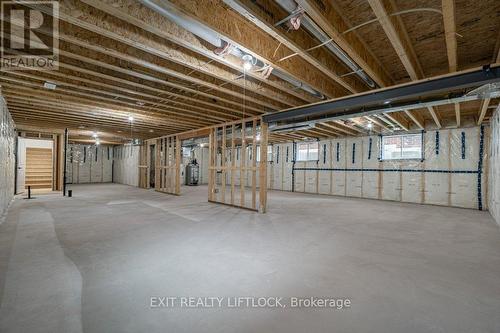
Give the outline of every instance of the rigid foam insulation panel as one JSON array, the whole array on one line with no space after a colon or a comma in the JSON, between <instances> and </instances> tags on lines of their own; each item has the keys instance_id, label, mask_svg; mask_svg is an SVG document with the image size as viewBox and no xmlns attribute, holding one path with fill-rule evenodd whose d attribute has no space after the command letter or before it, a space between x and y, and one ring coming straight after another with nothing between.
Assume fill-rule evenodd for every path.
<instances>
[{"instance_id":1,"label":"rigid foam insulation panel","mask_svg":"<svg viewBox=\"0 0 500 333\"><path fill-rule=\"evenodd\" d=\"M449 130L442 130L438 131L430 131L425 134L425 159L422 166L427 170L446 170L449 168L450 158L450 141ZM424 203L440 205L449 205L449 195L450 177L448 174L436 173L431 173L424 174L424 188L425 188L423 197Z\"/></svg>"},{"instance_id":2,"label":"rigid foam insulation panel","mask_svg":"<svg viewBox=\"0 0 500 333\"><path fill-rule=\"evenodd\" d=\"M112 182L113 152L113 147L106 145L93 145L69 144L67 148L67 183L79 184L92 183L103 183Z\"/></svg>"},{"instance_id":3,"label":"rigid foam insulation panel","mask_svg":"<svg viewBox=\"0 0 500 333\"><path fill-rule=\"evenodd\" d=\"M346 172L342 171L346 168L347 159L346 148L346 140L342 139L336 139L331 141L334 148L334 153L332 157L332 163L333 167L332 176L332 190L331 194L343 196L347 195L346 194Z\"/></svg>"},{"instance_id":4,"label":"rigid foam insulation panel","mask_svg":"<svg viewBox=\"0 0 500 333\"><path fill-rule=\"evenodd\" d=\"M114 181L113 180L113 146L106 145L108 146L102 146L102 159L103 169L102 178L102 182L106 183Z\"/></svg>"},{"instance_id":5,"label":"rigid foam insulation panel","mask_svg":"<svg viewBox=\"0 0 500 333\"><path fill-rule=\"evenodd\" d=\"M282 163L281 173L282 180L279 182L282 184L281 189L285 191L292 191L293 185L292 178L290 177L292 173L294 163L293 161L294 157L293 152L293 143L281 144L283 152L283 158L280 159L280 163Z\"/></svg>"},{"instance_id":6,"label":"rigid foam insulation panel","mask_svg":"<svg viewBox=\"0 0 500 333\"><path fill-rule=\"evenodd\" d=\"M327 169L331 168L331 151L332 145L331 141L321 141L319 147L319 156L318 167L322 169ZM323 172L317 171L318 181L318 194L331 194L331 180L332 172Z\"/></svg>"},{"instance_id":7,"label":"rigid foam insulation panel","mask_svg":"<svg viewBox=\"0 0 500 333\"><path fill-rule=\"evenodd\" d=\"M380 163L379 161L380 141L378 136L370 136L364 141L368 143L364 148L363 159L362 164L364 168L371 169L377 169ZM379 189L381 189L381 186L379 186L379 181L380 177L378 172L362 172L362 197L366 198L375 199L379 199Z\"/></svg>"},{"instance_id":8,"label":"rigid foam insulation panel","mask_svg":"<svg viewBox=\"0 0 500 333\"><path fill-rule=\"evenodd\" d=\"M3 222L1 218L5 212L13 198L15 189L15 144L16 136L15 125L9 112L4 98L0 95L0 223Z\"/></svg>"},{"instance_id":9,"label":"rigid foam insulation panel","mask_svg":"<svg viewBox=\"0 0 500 333\"><path fill-rule=\"evenodd\" d=\"M317 161L293 162L293 152L288 163L284 158L276 159L272 165L274 178L269 181L273 189L291 191L293 186L294 191L406 202L460 207L476 209L487 209L485 197L487 184L484 175L488 158L485 150L481 153L481 137L485 148L489 140L485 134L488 129L479 127L469 128L447 129L423 132L424 159L380 161L380 136L338 138L319 142L320 153ZM294 143L273 145L273 155L285 151L287 147L293 149ZM481 154L483 162L480 175L478 168Z\"/></svg>"},{"instance_id":10,"label":"rigid foam insulation panel","mask_svg":"<svg viewBox=\"0 0 500 333\"><path fill-rule=\"evenodd\" d=\"M268 171L270 179L270 183L269 184L271 189L283 190L282 186L283 186L282 182L283 164L281 161L284 157L283 152L283 146L279 145L272 145L273 157L273 161L270 165Z\"/></svg>"},{"instance_id":11,"label":"rigid foam insulation panel","mask_svg":"<svg viewBox=\"0 0 500 333\"><path fill-rule=\"evenodd\" d=\"M500 110L498 107L492 117L490 122L491 126L490 135L489 158L488 191L488 204L490 213L500 226Z\"/></svg>"},{"instance_id":12,"label":"rigid foam insulation panel","mask_svg":"<svg viewBox=\"0 0 500 333\"><path fill-rule=\"evenodd\" d=\"M362 138L350 138L346 140L346 152L347 158L346 163L349 169L354 170L346 173L346 195L352 197L361 197L362 193L362 172L360 171L363 166L363 159L362 161L364 146L364 142Z\"/></svg>"},{"instance_id":13,"label":"rigid foam insulation panel","mask_svg":"<svg viewBox=\"0 0 500 333\"><path fill-rule=\"evenodd\" d=\"M139 156L140 146L136 145L122 145L113 147L113 182L128 185L135 186L139 186Z\"/></svg>"}]
</instances>

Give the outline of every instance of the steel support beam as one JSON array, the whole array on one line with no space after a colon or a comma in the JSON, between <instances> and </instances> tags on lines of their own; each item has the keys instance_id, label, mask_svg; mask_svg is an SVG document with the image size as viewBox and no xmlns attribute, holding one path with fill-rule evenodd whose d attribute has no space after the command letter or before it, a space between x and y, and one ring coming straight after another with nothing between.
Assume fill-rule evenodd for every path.
<instances>
[{"instance_id":1,"label":"steel support beam","mask_svg":"<svg viewBox=\"0 0 500 333\"><path fill-rule=\"evenodd\" d=\"M422 99L445 94L460 90L477 87L490 83L500 82L500 66L496 65L494 66L485 66L480 69L465 71L429 79L421 80L392 87L346 97L335 99L320 103L312 104L307 106L294 108L275 113L269 113L263 116L264 121L269 123L286 121L290 122L324 118L335 116L354 114L359 115L363 110L376 109L390 109L399 104L403 105L417 102Z\"/></svg>"}]
</instances>

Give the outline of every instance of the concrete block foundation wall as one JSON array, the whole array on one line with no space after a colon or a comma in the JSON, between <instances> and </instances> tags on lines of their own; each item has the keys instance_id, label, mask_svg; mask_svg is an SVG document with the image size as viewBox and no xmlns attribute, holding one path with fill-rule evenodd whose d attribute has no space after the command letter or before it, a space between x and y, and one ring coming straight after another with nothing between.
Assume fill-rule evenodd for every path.
<instances>
[{"instance_id":1,"label":"concrete block foundation wall","mask_svg":"<svg viewBox=\"0 0 500 333\"><path fill-rule=\"evenodd\" d=\"M500 110L498 107L490 121L491 126L490 137L490 142L489 175L488 179L489 181L488 193L489 211L498 224L500 225Z\"/></svg>"},{"instance_id":2,"label":"concrete block foundation wall","mask_svg":"<svg viewBox=\"0 0 500 333\"><path fill-rule=\"evenodd\" d=\"M277 190L377 199L478 209L487 209L485 166L486 162L487 128L473 127L469 128L447 129L436 131L428 131L424 133L424 160L406 160L379 161L380 137L376 135L367 137L354 137L319 141L319 161L294 162L294 143L273 145L273 157L268 169L269 188Z\"/></svg>"},{"instance_id":3,"label":"concrete block foundation wall","mask_svg":"<svg viewBox=\"0 0 500 333\"><path fill-rule=\"evenodd\" d=\"M7 108L4 98L0 94L0 224L2 217L13 198L15 189L15 144L16 136L15 125Z\"/></svg>"},{"instance_id":4,"label":"concrete block foundation wall","mask_svg":"<svg viewBox=\"0 0 500 333\"><path fill-rule=\"evenodd\" d=\"M113 149L113 182L128 185L135 186L139 186L139 156L140 146L128 145L123 145L119 146L115 146Z\"/></svg>"},{"instance_id":5,"label":"concrete block foundation wall","mask_svg":"<svg viewBox=\"0 0 500 333\"><path fill-rule=\"evenodd\" d=\"M73 184L96 183L103 183L112 182L113 148L112 146L101 145L97 146L95 145L69 144L67 150L67 182Z\"/></svg>"}]
</instances>

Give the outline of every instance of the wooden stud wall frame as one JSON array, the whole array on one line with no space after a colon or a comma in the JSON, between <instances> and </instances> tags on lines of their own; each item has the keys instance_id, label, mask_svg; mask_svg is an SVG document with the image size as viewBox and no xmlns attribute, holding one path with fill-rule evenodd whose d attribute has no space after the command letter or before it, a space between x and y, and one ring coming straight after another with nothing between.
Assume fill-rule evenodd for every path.
<instances>
[{"instance_id":1,"label":"wooden stud wall frame","mask_svg":"<svg viewBox=\"0 0 500 333\"><path fill-rule=\"evenodd\" d=\"M209 142L209 189L208 198L210 202L218 203L265 213L267 206L267 151L268 137L267 124L261 122L261 118L255 118L213 126L210 131ZM260 161L257 165L257 146L260 146Z\"/></svg>"},{"instance_id":2,"label":"wooden stud wall frame","mask_svg":"<svg viewBox=\"0 0 500 333\"><path fill-rule=\"evenodd\" d=\"M139 153L139 163L138 167L139 177L139 187L142 188L149 188L149 165L148 161L150 160L148 157L149 146L147 142L145 142L140 146Z\"/></svg>"},{"instance_id":3,"label":"wooden stud wall frame","mask_svg":"<svg viewBox=\"0 0 500 333\"><path fill-rule=\"evenodd\" d=\"M156 153L155 160L155 191L176 195L180 195L181 179L181 141L177 135L167 136L156 139L155 152Z\"/></svg>"}]
</instances>

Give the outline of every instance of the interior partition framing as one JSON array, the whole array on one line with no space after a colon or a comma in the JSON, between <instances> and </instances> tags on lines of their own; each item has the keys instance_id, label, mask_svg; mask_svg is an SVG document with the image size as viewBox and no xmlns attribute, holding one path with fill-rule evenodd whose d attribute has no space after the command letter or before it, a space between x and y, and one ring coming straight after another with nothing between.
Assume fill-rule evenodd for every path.
<instances>
[{"instance_id":1,"label":"interior partition framing","mask_svg":"<svg viewBox=\"0 0 500 333\"><path fill-rule=\"evenodd\" d=\"M143 189L149 188L149 181L150 167L149 162L150 158L148 158L149 152L149 145L147 141L146 141L140 146L139 153L139 157L138 174L139 172L138 180L139 178L138 184L140 188L145 188Z\"/></svg>"},{"instance_id":2,"label":"interior partition framing","mask_svg":"<svg viewBox=\"0 0 500 333\"><path fill-rule=\"evenodd\" d=\"M155 191L176 195L180 195L181 179L181 141L177 134L156 139L155 151L156 155L155 160Z\"/></svg>"},{"instance_id":3,"label":"interior partition framing","mask_svg":"<svg viewBox=\"0 0 500 333\"><path fill-rule=\"evenodd\" d=\"M218 203L265 213L267 209L267 145L268 139L267 126L259 117L213 126L210 131L209 140L209 167L208 198L210 202ZM259 162L257 162L257 153L260 149ZM251 177L247 184L247 176Z\"/></svg>"},{"instance_id":4,"label":"interior partition framing","mask_svg":"<svg viewBox=\"0 0 500 333\"><path fill-rule=\"evenodd\" d=\"M154 170L154 189L159 192L176 195L180 195L181 183L181 140L178 135L171 135L145 141L140 147L138 173L139 171L139 187L144 188L150 188L151 180L151 171ZM152 154L154 154L154 166L152 162ZM154 149L150 149L153 145Z\"/></svg>"},{"instance_id":5,"label":"interior partition framing","mask_svg":"<svg viewBox=\"0 0 500 333\"><path fill-rule=\"evenodd\" d=\"M262 121L262 117L253 117L207 127L200 129L152 139L145 141L141 147L139 157L139 188L149 188L151 164L151 152L150 145L155 144L155 190L160 192L177 195L181 195L181 180L182 140L196 137L209 136L209 158L208 201L265 213L267 209L267 168L268 124ZM250 183L246 181L246 175L250 175ZM248 148L251 158L246 158ZM237 154L240 158L236 159Z\"/></svg>"}]
</instances>

